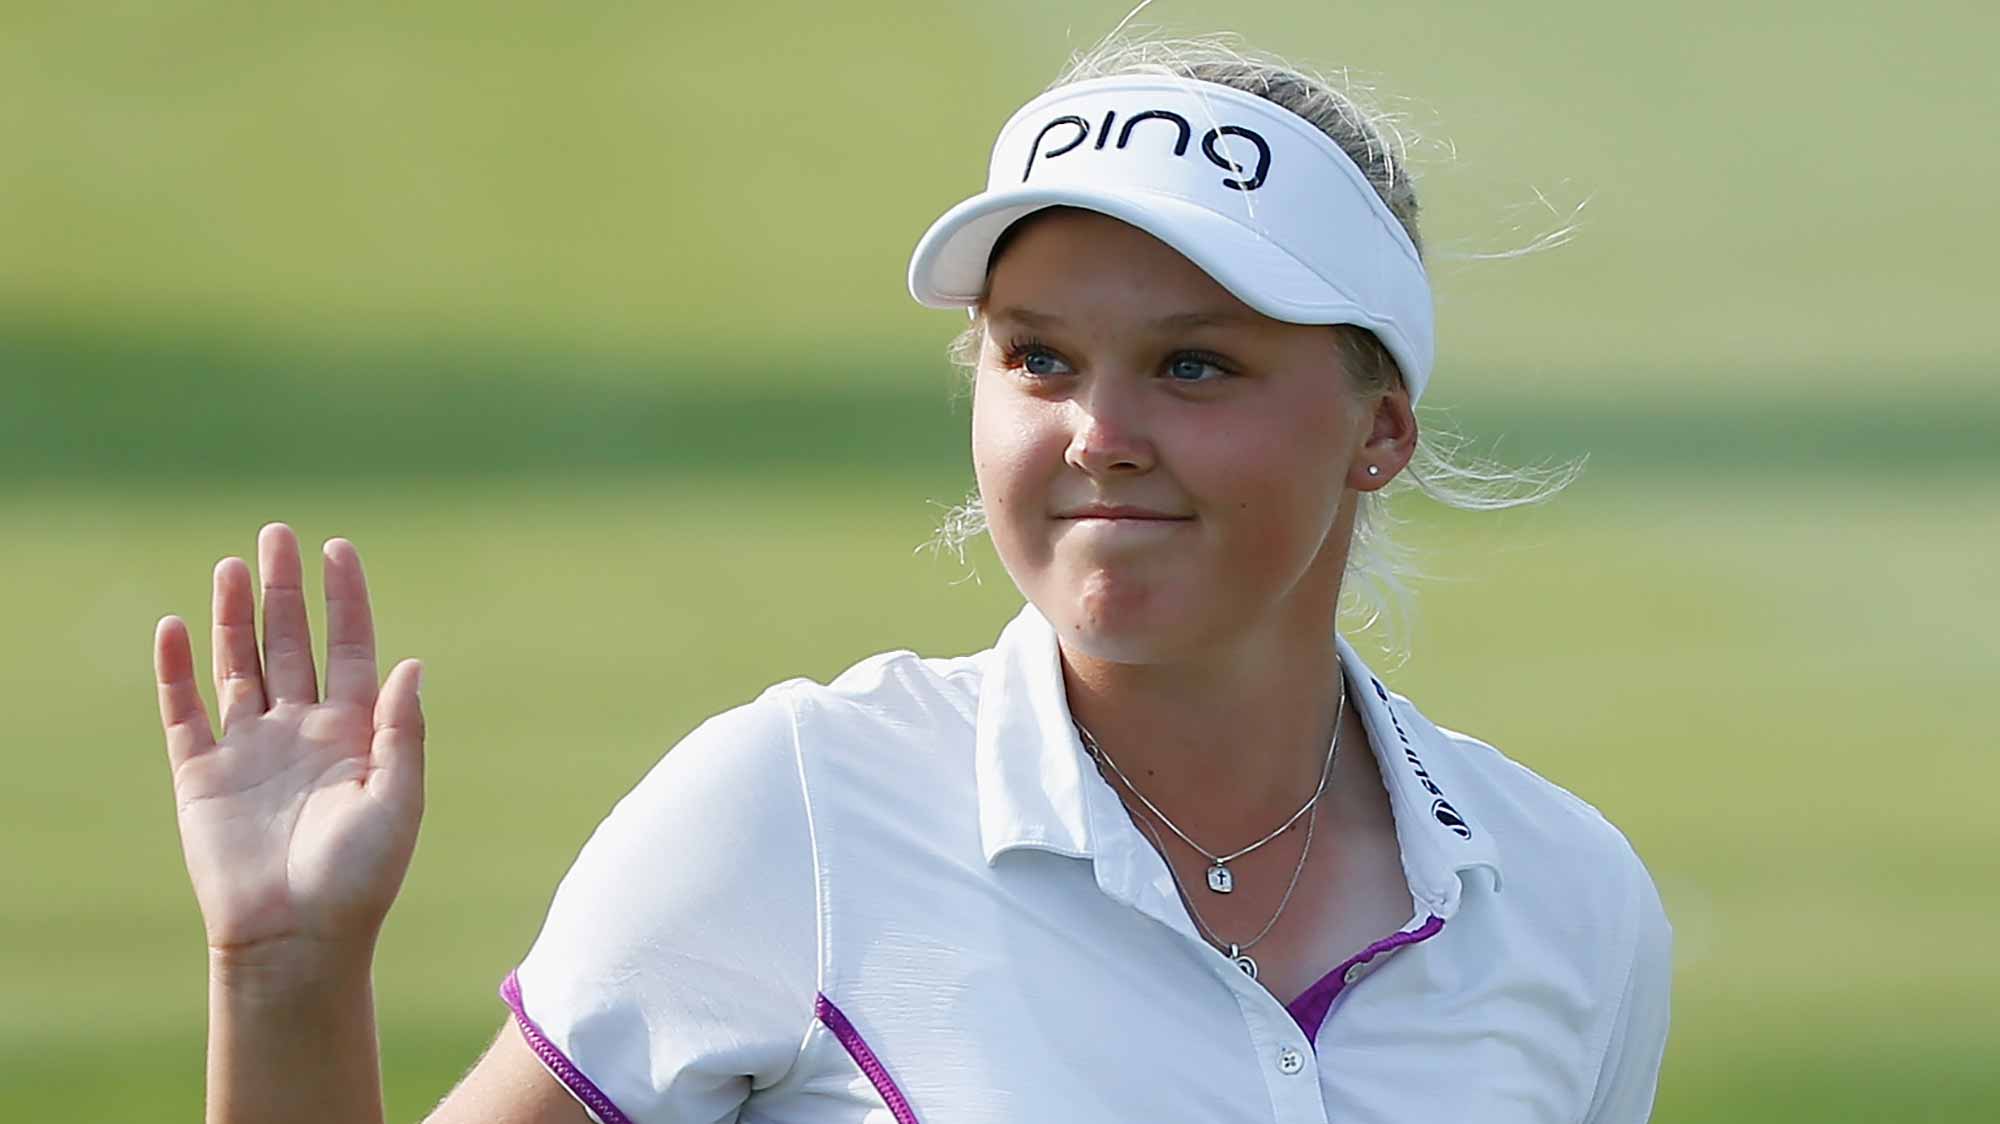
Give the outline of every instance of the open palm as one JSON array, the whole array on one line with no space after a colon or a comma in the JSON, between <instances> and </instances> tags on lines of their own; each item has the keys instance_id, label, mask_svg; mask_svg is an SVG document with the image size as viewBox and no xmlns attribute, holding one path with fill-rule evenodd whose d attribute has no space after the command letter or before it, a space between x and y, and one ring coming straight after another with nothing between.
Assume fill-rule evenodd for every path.
<instances>
[{"instance_id":1,"label":"open palm","mask_svg":"<svg viewBox=\"0 0 2000 1124\"><path fill-rule=\"evenodd\" d=\"M328 645L325 695L319 693L303 591L298 541L289 527L274 522L258 536L264 631L260 662L249 569L239 557L224 558L214 569L214 682L222 732L218 741L196 685L187 628L175 615L160 620L154 638L155 673L184 854L212 950L236 953L297 945L371 946L408 867L422 811L424 722L417 690L422 667L413 659L398 664L378 690L374 630L362 566L351 543L333 538L324 549Z\"/></svg>"}]
</instances>

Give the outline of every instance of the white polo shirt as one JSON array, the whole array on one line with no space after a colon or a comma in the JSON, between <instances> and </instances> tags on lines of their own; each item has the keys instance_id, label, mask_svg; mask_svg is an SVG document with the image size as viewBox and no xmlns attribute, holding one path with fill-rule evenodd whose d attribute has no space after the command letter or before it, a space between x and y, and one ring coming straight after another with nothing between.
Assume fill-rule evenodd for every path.
<instances>
[{"instance_id":1,"label":"white polo shirt","mask_svg":"<svg viewBox=\"0 0 2000 1124\"><path fill-rule=\"evenodd\" d=\"M1307 1124L1638 1122L1648 1117L1667 1029L1671 933L1652 882L1624 837L1588 805L1473 738L1436 727L1369 671L1344 638L1335 638L1390 799L1415 916L1363 949L1326 949L1326 976L1287 1005L1249 978L1197 933L1160 857L1082 750L1068 713L1054 629L1029 605L986 652L943 660L894 651L862 661L827 685L793 679L697 727L613 808L560 884L541 935L501 990L538 1055L603 1124L734 1121L830 1124L1177 1121Z\"/></svg>"}]
</instances>

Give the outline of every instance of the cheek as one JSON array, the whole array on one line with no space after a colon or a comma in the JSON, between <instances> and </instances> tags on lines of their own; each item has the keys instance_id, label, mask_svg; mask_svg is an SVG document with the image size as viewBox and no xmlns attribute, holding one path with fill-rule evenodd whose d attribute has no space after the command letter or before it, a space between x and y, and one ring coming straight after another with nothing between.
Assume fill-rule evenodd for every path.
<instances>
[{"instance_id":1,"label":"cheek","mask_svg":"<svg viewBox=\"0 0 2000 1124\"><path fill-rule=\"evenodd\" d=\"M1333 439L1319 439L1318 431L1308 426L1282 432L1270 426L1260 430L1269 438L1210 449L1202 459L1202 476L1209 482L1207 507L1227 526L1229 550L1236 564L1253 569L1296 570L1318 554L1334 524L1342 496L1341 467L1333 455Z\"/></svg>"},{"instance_id":2,"label":"cheek","mask_svg":"<svg viewBox=\"0 0 2000 1124\"><path fill-rule=\"evenodd\" d=\"M1064 436L1034 412L1000 392L975 390L971 431L971 449L976 481L997 546L1005 550L1009 542L1018 540L1050 506L1049 486L1063 465Z\"/></svg>"},{"instance_id":3,"label":"cheek","mask_svg":"<svg viewBox=\"0 0 2000 1124\"><path fill-rule=\"evenodd\" d=\"M1312 496L1274 490L1247 502L1239 511L1240 533L1233 537L1244 569L1270 573L1282 580L1289 580L1310 567L1326 540L1331 521L1329 508Z\"/></svg>"}]
</instances>

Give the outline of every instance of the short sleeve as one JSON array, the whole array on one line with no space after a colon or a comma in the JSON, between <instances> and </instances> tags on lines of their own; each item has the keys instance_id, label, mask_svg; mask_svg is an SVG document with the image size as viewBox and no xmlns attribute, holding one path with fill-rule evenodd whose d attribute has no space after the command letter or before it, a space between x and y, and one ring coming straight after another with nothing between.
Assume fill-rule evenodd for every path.
<instances>
[{"instance_id":1,"label":"short sleeve","mask_svg":"<svg viewBox=\"0 0 2000 1124\"><path fill-rule=\"evenodd\" d=\"M602 1124L688 1124L734 1120L751 1091L775 1083L791 1068L813 1017L817 985L816 881L811 836L796 754L791 707L776 687L755 701L708 719L666 754L597 827L558 886L540 935L500 989L527 1040L547 1067Z\"/></svg>"},{"instance_id":2,"label":"short sleeve","mask_svg":"<svg viewBox=\"0 0 2000 1124\"><path fill-rule=\"evenodd\" d=\"M1622 999L1611 1031L1587 1124L1642 1124L1650 1118L1669 1028L1672 966L1672 929L1650 876L1635 862L1638 871L1633 889L1639 929Z\"/></svg>"}]
</instances>

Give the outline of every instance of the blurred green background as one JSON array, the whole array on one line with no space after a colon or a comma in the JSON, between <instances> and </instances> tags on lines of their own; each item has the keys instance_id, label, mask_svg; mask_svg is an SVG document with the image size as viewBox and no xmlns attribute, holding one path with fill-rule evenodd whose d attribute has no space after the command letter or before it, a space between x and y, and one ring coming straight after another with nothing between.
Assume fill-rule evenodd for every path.
<instances>
[{"instance_id":1,"label":"blurred green background","mask_svg":"<svg viewBox=\"0 0 2000 1124\"><path fill-rule=\"evenodd\" d=\"M0 33L0 582L9 592L0 682L12 745L0 807L10 857L0 881L0 1101L9 1119L193 1120L199 1113L204 994L202 937L180 859L147 659L155 619L185 615L206 667L208 569L272 519L360 544L376 594L384 660L423 656L432 733L430 808L415 868L385 936L377 977L392 1120L417 1120L501 1025L495 985L533 939L552 887L597 819L686 729L782 677L827 676L879 649L959 654L986 646L1019 599L983 543L962 564L916 549L970 484L964 405L941 349L963 319L910 303L901 271L923 226L979 183L993 129L1125 12L1122 3L738 5L0 3ZM1718 1122L2000 1119L2000 806L1991 701L2000 680L2000 318L1992 314L1996 8L1978 3L1625 6L1564 0L1536 5L1157 4L1144 18L1180 31L1241 30L1251 43L1380 84L1415 132L1441 322L1441 364L1423 412L1515 464L1590 453L1584 478L1549 507L1472 516L1403 501L1424 566L1404 654L1377 661L1438 722L1477 734L1597 804L1636 841L1678 927L1675 1025L1656 1118ZM1581 203L1579 237L1554 252L1487 261L1559 225Z\"/></svg>"}]
</instances>

